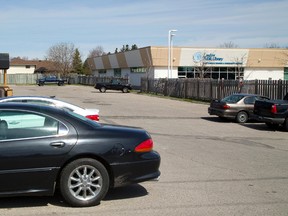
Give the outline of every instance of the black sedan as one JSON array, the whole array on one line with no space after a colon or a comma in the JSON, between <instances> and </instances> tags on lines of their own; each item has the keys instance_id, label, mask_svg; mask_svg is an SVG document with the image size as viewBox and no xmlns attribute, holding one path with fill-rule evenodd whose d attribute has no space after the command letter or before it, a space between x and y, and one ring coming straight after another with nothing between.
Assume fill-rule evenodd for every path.
<instances>
[{"instance_id":1,"label":"black sedan","mask_svg":"<svg viewBox=\"0 0 288 216\"><path fill-rule=\"evenodd\" d=\"M224 98L221 100L214 100L210 103L210 107L208 109L208 113L211 115L216 115L222 118L227 118L234 119L239 123L244 123L248 121L252 115L253 113L254 108L254 104L256 100L269 100L269 98L264 96L262 96L255 94L251 94L240 93L236 94L233 94Z\"/></svg>"},{"instance_id":2,"label":"black sedan","mask_svg":"<svg viewBox=\"0 0 288 216\"><path fill-rule=\"evenodd\" d=\"M53 195L55 190L59 188L62 195L66 202L72 206L85 207L99 204L106 194L109 188L122 186L159 178L160 155L153 148L153 142L150 135L144 129L121 126L100 124L70 111L47 106L16 103L1 103L0 109L0 196L23 195Z\"/></svg>"}]
</instances>

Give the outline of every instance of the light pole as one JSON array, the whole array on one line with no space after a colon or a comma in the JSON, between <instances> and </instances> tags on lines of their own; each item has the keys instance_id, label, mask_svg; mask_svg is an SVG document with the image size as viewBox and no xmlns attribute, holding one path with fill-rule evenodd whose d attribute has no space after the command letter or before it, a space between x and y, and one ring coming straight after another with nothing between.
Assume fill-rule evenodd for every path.
<instances>
[{"instance_id":1,"label":"light pole","mask_svg":"<svg viewBox=\"0 0 288 216\"><path fill-rule=\"evenodd\" d=\"M168 35L168 63L167 78L169 79L171 73L172 76L172 68L173 70L171 60L173 58L173 54L171 53L172 47L173 49L172 44L172 37L176 35L172 33L178 31L176 30L169 30Z\"/></svg>"}]
</instances>

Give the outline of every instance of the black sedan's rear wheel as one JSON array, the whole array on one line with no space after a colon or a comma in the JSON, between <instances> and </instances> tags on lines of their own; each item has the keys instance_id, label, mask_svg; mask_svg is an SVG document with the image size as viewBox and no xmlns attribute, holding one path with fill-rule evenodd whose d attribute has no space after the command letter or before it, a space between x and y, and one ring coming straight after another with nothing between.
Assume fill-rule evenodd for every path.
<instances>
[{"instance_id":1,"label":"black sedan's rear wheel","mask_svg":"<svg viewBox=\"0 0 288 216\"><path fill-rule=\"evenodd\" d=\"M248 115L245 111L241 111L237 114L236 118L236 122L241 123L246 123L248 120Z\"/></svg>"},{"instance_id":2,"label":"black sedan's rear wheel","mask_svg":"<svg viewBox=\"0 0 288 216\"><path fill-rule=\"evenodd\" d=\"M93 206L99 204L106 194L109 188L109 178L108 173L105 167L99 162L95 160L88 158L84 158L73 161L69 164L62 170L60 178L60 190L62 195L66 202L73 206L78 207L82 207Z\"/></svg>"}]
</instances>

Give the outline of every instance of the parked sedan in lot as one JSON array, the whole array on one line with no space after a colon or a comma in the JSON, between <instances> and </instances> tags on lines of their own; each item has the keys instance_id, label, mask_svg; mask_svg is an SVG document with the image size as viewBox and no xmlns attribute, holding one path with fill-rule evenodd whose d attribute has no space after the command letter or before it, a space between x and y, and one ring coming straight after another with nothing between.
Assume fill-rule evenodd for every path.
<instances>
[{"instance_id":1,"label":"parked sedan in lot","mask_svg":"<svg viewBox=\"0 0 288 216\"><path fill-rule=\"evenodd\" d=\"M64 199L72 206L83 207L97 205L106 194L109 188L122 186L154 179L159 177L160 155L153 148L153 141L150 135L143 129L130 127L100 124L66 109L61 109L53 107L19 103L0 103L0 196L37 195L54 195L55 188L59 189Z\"/></svg>"},{"instance_id":2,"label":"parked sedan in lot","mask_svg":"<svg viewBox=\"0 0 288 216\"><path fill-rule=\"evenodd\" d=\"M256 100L269 100L269 98L267 97L254 94L246 94L241 93L237 94L233 94L224 98L221 100L214 100L210 103L210 107L208 109L208 113L211 115L216 115L222 118L229 118L234 119L239 123L244 123L248 121L249 119L253 114L254 104Z\"/></svg>"},{"instance_id":3,"label":"parked sedan in lot","mask_svg":"<svg viewBox=\"0 0 288 216\"><path fill-rule=\"evenodd\" d=\"M47 105L56 107L60 108L64 108L81 115L86 117L92 120L99 121L99 109L85 109L75 105L59 100L58 100L53 97L32 96L31 96L12 96L10 97L0 98L0 103L3 102L16 102L29 103L43 105Z\"/></svg>"}]
</instances>

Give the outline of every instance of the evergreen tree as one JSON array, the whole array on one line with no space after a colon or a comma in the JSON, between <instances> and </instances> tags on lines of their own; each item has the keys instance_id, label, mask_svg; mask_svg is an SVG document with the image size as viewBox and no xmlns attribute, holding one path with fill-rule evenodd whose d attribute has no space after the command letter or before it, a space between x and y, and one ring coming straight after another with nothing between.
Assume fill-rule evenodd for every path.
<instances>
[{"instance_id":1,"label":"evergreen tree","mask_svg":"<svg viewBox=\"0 0 288 216\"><path fill-rule=\"evenodd\" d=\"M73 61L72 66L73 64L73 72L78 73L83 73L83 64L81 58L80 52L79 52L78 48L76 48L74 54Z\"/></svg>"},{"instance_id":2,"label":"evergreen tree","mask_svg":"<svg viewBox=\"0 0 288 216\"><path fill-rule=\"evenodd\" d=\"M91 75L92 73L92 71L90 67L87 59L86 59L83 65L83 73L86 75Z\"/></svg>"},{"instance_id":3,"label":"evergreen tree","mask_svg":"<svg viewBox=\"0 0 288 216\"><path fill-rule=\"evenodd\" d=\"M137 45L135 44L133 44L131 50L135 50L138 49Z\"/></svg>"}]
</instances>

